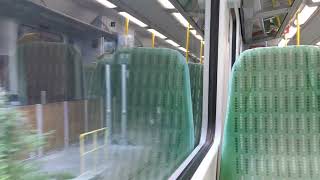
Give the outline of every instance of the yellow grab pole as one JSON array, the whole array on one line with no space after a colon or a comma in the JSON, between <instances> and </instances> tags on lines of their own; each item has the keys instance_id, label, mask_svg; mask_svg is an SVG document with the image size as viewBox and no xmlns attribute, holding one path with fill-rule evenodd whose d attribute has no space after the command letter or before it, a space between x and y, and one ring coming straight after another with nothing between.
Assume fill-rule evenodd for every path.
<instances>
[{"instance_id":1,"label":"yellow grab pole","mask_svg":"<svg viewBox=\"0 0 320 180\"><path fill-rule=\"evenodd\" d=\"M128 35L129 33L129 22L130 22L129 18L126 18L125 23L125 35Z\"/></svg>"},{"instance_id":2,"label":"yellow grab pole","mask_svg":"<svg viewBox=\"0 0 320 180\"><path fill-rule=\"evenodd\" d=\"M292 4L292 0L288 0L288 3L291 7Z\"/></svg>"},{"instance_id":3,"label":"yellow grab pole","mask_svg":"<svg viewBox=\"0 0 320 180\"><path fill-rule=\"evenodd\" d=\"M301 31L299 19L299 14L298 12L296 16L297 26L297 35L296 38L298 47L300 44L300 29Z\"/></svg>"},{"instance_id":4,"label":"yellow grab pole","mask_svg":"<svg viewBox=\"0 0 320 180\"><path fill-rule=\"evenodd\" d=\"M204 44L202 40L199 42L201 43L200 46L200 63L203 64L203 56L202 58L203 54L203 48Z\"/></svg>"},{"instance_id":5,"label":"yellow grab pole","mask_svg":"<svg viewBox=\"0 0 320 180\"><path fill-rule=\"evenodd\" d=\"M190 36L190 24L188 24L186 38L186 60L188 64L189 54L189 50Z\"/></svg>"},{"instance_id":6,"label":"yellow grab pole","mask_svg":"<svg viewBox=\"0 0 320 180\"><path fill-rule=\"evenodd\" d=\"M282 26L281 25L281 21L279 16L276 17L278 27Z\"/></svg>"},{"instance_id":7,"label":"yellow grab pole","mask_svg":"<svg viewBox=\"0 0 320 180\"><path fill-rule=\"evenodd\" d=\"M280 27L281 25L280 17L278 16L276 16L277 26ZM276 7L276 3L277 1L276 0L272 0L272 7L275 8Z\"/></svg>"},{"instance_id":8,"label":"yellow grab pole","mask_svg":"<svg viewBox=\"0 0 320 180\"><path fill-rule=\"evenodd\" d=\"M98 147L97 146L97 132L94 132L93 137L94 145L93 143L94 147L94 151L95 149L94 156L94 172L97 172L97 154L98 156L97 151Z\"/></svg>"},{"instance_id":9,"label":"yellow grab pole","mask_svg":"<svg viewBox=\"0 0 320 180\"><path fill-rule=\"evenodd\" d=\"M105 145L104 143L104 152L105 160L107 160L107 153L108 139L108 133L109 133L108 129L105 129L105 133L104 131L105 134L104 139L105 137L104 141Z\"/></svg>"},{"instance_id":10,"label":"yellow grab pole","mask_svg":"<svg viewBox=\"0 0 320 180\"><path fill-rule=\"evenodd\" d=\"M155 35L156 34L152 33L152 48L156 47L155 46Z\"/></svg>"},{"instance_id":11,"label":"yellow grab pole","mask_svg":"<svg viewBox=\"0 0 320 180\"><path fill-rule=\"evenodd\" d=\"M85 137L84 135L80 135L80 173L83 174L84 172L85 166L84 161L85 163L84 158L84 152L85 154L84 149L84 137Z\"/></svg>"}]
</instances>

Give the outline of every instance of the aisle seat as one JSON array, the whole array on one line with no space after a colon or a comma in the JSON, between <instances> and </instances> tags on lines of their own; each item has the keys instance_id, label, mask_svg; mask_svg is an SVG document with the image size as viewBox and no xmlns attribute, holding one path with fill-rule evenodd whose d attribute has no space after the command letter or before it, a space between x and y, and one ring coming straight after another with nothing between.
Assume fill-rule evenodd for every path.
<instances>
[{"instance_id":1,"label":"aisle seat","mask_svg":"<svg viewBox=\"0 0 320 180\"><path fill-rule=\"evenodd\" d=\"M223 139L220 175L220 180L274 180L319 179L320 175L320 48L312 46L291 47L281 48L276 47L255 49L244 52L234 66L229 94L229 101Z\"/></svg>"}]
</instances>

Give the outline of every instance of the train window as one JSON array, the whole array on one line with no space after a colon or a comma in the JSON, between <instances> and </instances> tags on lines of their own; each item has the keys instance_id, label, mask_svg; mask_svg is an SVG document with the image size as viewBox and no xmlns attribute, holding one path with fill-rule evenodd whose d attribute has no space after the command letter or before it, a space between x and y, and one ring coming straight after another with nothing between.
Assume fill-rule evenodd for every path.
<instances>
[{"instance_id":1,"label":"train window","mask_svg":"<svg viewBox=\"0 0 320 180\"><path fill-rule=\"evenodd\" d=\"M203 144L199 149L196 155L192 157L188 165L186 166L178 177L178 179L191 179L198 168L200 164L208 152L214 141L215 137L216 115L217 86L217 81L218 65L219 61L218 56L218 44L219 34L216 32L219 32L219 23L220 5L220 1L206 1L206 7L205 16L211 18L206 20L206 25L205 29L206 35L206 50L205 48L206 56L204 70L204 79L203 89L204 87L203 96L203 112L207 115L203 117L203 124L208 128L202 130L203 135L201 140Z\"/></svg>"},{"instance_id":2,"label":"train window","mask_svg":"<svg viewBox=\"0 0 320 180\"><path fill-rule=\"evenodd\" d=\"M65 0L52 1L48 0L2 0L0 6L0 131L8 133L0 137L0 158L5 157L9 171L0 174L0 179L71 179L75 178L86 179L166 179L187 178L193 172L213 140L214 112L210 112L210 118L203 118L204 109L215 109L217 61L208 61L217 58L217 34L211 33L209 39L205 43L205 0L180 1L166 0L137 0L133 1L123 0L83 0L79 1ZM214 17L208 25L210 32L217 31L219 11L212 11L209 15ZM205 77L210 83L210 92L205 91ZM210 5L216 10L220 8L217 1ZM210 75L204 74L205 69L210 69Z\"/></svg>"},{"instance_id":3,"label":"train window","mask_svg":"<svg viewBox=\"0 0 320 180\"><path fill-rule=\"evenodd\" d=\"M231 29L232 34L231 37L232 35L232 40L231 44L232 48L230 48L231 50L231 54L232 58L231 58L232 60L231 67L233 66L236 60L237 56L237 35L238 37L237 30L237 26L238 26L236 17L235 12L236 14L235 10L231 12L232 16L232 31Z\"/></svg>"}]
</instances>

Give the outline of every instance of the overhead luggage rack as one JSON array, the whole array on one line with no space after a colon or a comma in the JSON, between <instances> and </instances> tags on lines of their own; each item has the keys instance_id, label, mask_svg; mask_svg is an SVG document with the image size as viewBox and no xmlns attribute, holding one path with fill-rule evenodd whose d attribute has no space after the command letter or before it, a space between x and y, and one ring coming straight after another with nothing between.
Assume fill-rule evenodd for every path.
<instances>
[{"instance_id":1,"label":"overhead luggage rack","mask_svg":"<svg viewBox=\"0 0 320 180\"><path fill-rule=\"evenodd\" d=\"M0 3L0 16L8 17L17 19L21 24L25 24L43 27L51 31L56 31L65 33L70 35L74 35L89 38L95 38L104 37L111 40L116 40L116 35L110 33L92 25L85 22L80 21L72 17L57 11L48 8L42 5L36 4L32 2L25 0L2 0Z\"/></svg>"}]
</instances>

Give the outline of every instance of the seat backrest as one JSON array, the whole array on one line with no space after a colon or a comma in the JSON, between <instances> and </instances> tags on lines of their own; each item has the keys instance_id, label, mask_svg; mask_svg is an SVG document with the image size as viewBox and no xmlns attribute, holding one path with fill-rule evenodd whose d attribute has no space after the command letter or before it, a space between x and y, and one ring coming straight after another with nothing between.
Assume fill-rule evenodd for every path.
<instances>
[{"instance_id":1,"label":"seat backrest","mask_svg":"<svg viewBox=\"0 0 320 180\"><path fill-rule=\"evenodd\" d=\"M245 179L319 179L320 175L320 48L308 46L293 47L282 48L262 48L251 50L244 52L234 66L229 94L228 110L225 125L222 149L221 170L220 179L224 180Z\"/></svg>"},{"instance_id":2,"label":"seat backrest","mask_svg":"<svg viewBox=\"0 0 320 180\"><path fill-rule=\"evenodd\" d=\"M193 118L195 133L195 146L197 146L200 140L202 123L202 113L203 93L203 64L189 63L190 80L191 86L192 105L193 107Z\"/></svg>"},{"instance_id":3,"label":"seat backrest","mask_svg":"<svg viewBox=\"0 0 320 180\"><path fill-rule=\"evenodd\" d=\"M46 91L46 101L49 103L67 101L78 100L83 98L83 88L82 71L83 73L81 54L76 49L69 45L63 43L47 42L29 42L25 43L19 44L17 54L18 83L19 99L23 104L39 104L41 100L41 91Z\"/></svg>"},{"instance_id":4,"label":"seat backrest","mask_svg":"<svg viewBox=\"0 0 320 180\"><path fill-rule=\"evenodd\" d=\"M111 132L114 142L119 142L121 132L121 112L122 98L121 79L122 75L120 67L124 64L126 67L126 78L127 86L126 90L127 106L127 136L129 144L151 150L143 153L132 155L138 159L133 160L133 168L138 168L138 174L133 173L131 176L137 179L162 179L166 179L174 169L178 167L183 161L192 151L194 147L194 131L189 70L184 57L178 52L170 49L152 48L133 48L131 49L123 49L116 52L113 58L100 62L104 66L109 64L111 73L112 99L112 128ZM101 76L106 75L102 71Z\"/></svg>"},{"instance_id":5,"label":"seat backrest","mask_svg":"<svg viewBox=\"0 0 320 180\"><path fill-rule=\"evenodd\" d=\"M137 128L146 133L154 134L153 127L162 132L163 136L159 135L159 138L166 138L162 143L169 141L173 136L167 137L166 131L178 132L181 142L191 147L194 142L193 133L193 125L191 93L189 72L188 67L183 57L179 52L168 49L136 48L132 49L124 49L117 52L114 56L111 68L113 72L111 79L113 86L113 96L119 104L119 111L121 107L121 64L126 64L127 68L127 97L128 119L128 130L132 129L132 134L128 136L133 138L132 140L139 144L139 138L145 143L151 143L146 136L137 136ZM114 125L120 125L119 120L115 119ZM120 117L121 111L118 112Z\"/></svg>"}]
</instances>

